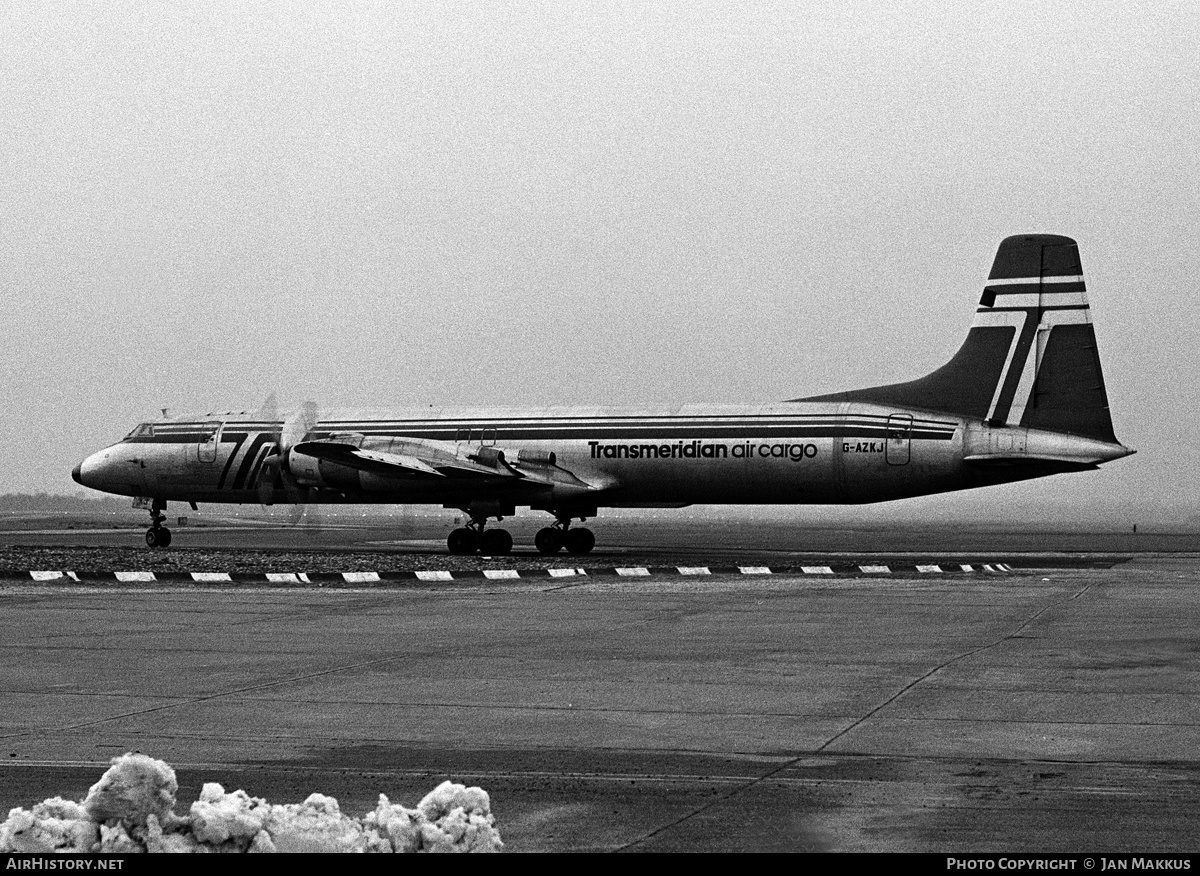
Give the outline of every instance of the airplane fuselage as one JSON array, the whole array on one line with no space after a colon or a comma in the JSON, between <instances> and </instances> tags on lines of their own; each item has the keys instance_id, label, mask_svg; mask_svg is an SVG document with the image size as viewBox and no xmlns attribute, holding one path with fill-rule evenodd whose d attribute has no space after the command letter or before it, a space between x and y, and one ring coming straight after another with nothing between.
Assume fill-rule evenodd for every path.
<instances>
[{"instance_id":1,"label":"airplane fuselage","mask_svg":"<svg viewBox=\"0 0 1200 876\"><path fill-rule=\"evenodd\" d=\"M560 483L530 483L521 478L415 478L367 471L299 454L291 470L310 502L429 503L458 507L488 495L509 504L551 508L574 505L601 507L667 507L694 504L865 504L1044 475L1056 461L1062 471L1091 467L1126 453L1120 445L917 410L896 410L873 405L793 402L754 406L691 405L669 409L581 408L342 411L323 416L308 438L354 441L384 453L413 439L452 446L555 454L557 467L573 477ZM258 481L282 424L245 415L227 414L196 418L171 418L146 423L123 441L89 457L80 468L87 484L114 493L176 501L215 503L259 503L265 497ZM982 466L970 459L1004 453L1006 466ZM268 502L287 502L283 489L271 489ZM1046 445L1054 444L1056 459L1046 459Z\"/></svg>"}]
</instances>

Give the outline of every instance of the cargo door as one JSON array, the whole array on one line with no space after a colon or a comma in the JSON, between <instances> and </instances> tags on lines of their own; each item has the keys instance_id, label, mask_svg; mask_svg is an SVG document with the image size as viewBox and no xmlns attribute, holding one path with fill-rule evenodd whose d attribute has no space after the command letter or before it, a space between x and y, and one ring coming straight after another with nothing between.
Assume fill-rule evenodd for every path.
<instances>
[{"instance_id":1,"label":"cargo door","mask_svg":"<svg viewBox=\"0 0 1200 876\"><path fill-rule=\"evenodd\" d=\"M215 463L220 437L220 433L223 422L210 422L203 425L201 431L201 436L197 448L198 460L202 463Z\"/></svg>"}]
</instances>

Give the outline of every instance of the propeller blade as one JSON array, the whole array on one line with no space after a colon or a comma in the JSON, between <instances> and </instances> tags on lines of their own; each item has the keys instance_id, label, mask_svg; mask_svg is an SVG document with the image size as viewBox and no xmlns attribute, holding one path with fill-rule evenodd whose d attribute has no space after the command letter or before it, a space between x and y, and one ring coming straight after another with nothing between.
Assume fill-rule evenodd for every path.
<instances>
[{"instance_id":1,"label":"propeller blade","mask_svg":"<svg viewBox=\"0 0 1200 876\"><path fill-rule=\"evenodd\" d=\"M285 419L274 437L274 446L259 468L255 485L261 505L265 508L273 505L277 484L282 485L288 504L292 506L291 523L296 524L304 515L307 490L295 482L288 467L288 455L291 449L316 427L319 421L319 411L315 402L307 401L300 409ZM260 413L264 420L276 421L279 415L275 394L271 393L263 403Z\"/></svg>"},{"instance_id":2,"label":"propeller blade","mask_svg":"<svg viewBox=\"0 0 1200 876\"><path fill-rule=\"evenodd\" d=\"M258 417L263 420L275 421L278 417L278 406L275 392L271 392L264 401L258 413Z\"/></svg>"},{"instance_id":3,"label":"propeller blade","mask_svg":"<svg viewBox=\"0 0 1200 876\"><path fill-rule=\"evenodd\" d=\"M288 453L294 446L302 441L308 433L315 429L319 419L318 408L314 402L310 401L305 403L300 410L288 417L282 427L279 444L281 453L285 459L284 469L286 469L286 458Z\"/></svg>"},{"instance_id":4,"label":"propeller blade","mask_svg":"<svg viewBox=\"0 0 1200 876\"><path fill-rule=\"evenodd\" d=\"M280 462L281 458L276 445L276 448L263 462L258 473L256 486L261 506L268 507L273 504L276 478L280 473Z\"/></svg>"},{"instance_id":5,"label":"propeller blade","mask_svg":"<svg viewBox=\"0 0 1200 876\"><path fill-rule=\"evenodd\" d=\"M308 490L296 482L289 469L289 452L317 427L319 420L319 410L315 402L308 401L296 412L287 418L282 425L278 439L276 453L267 460L274 460L272 470L279 474L290 509L290 525L297 525L304 516ZM273 490L275 478L273 474L270 482ZM265 462L262 469L268 468Z\"/></svg>"}]
</instances>

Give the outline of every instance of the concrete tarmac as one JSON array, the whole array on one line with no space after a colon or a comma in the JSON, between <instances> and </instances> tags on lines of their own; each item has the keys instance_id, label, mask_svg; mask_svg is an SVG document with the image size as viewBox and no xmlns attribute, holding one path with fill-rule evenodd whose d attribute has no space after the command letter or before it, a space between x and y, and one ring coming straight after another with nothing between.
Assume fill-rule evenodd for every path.
<instances>
[{"instance_id":1,"label":"concrete tarmac","mask_svg":"<svg viewBox=\"0 0 1200 876\"><path fill-rule=\"evenodd\" d=\"M209 780L278 802L298 802L314 790L334 795L351 815L373 809L379 792L410 806L445 777L486 788L508 850L529 851L1196 851L1200 834L1199 557L1142 556L1109 569L1049 569L1021 575L919 579L718 578L461 584L372 591L82 587L0 583L0 812L56 795L80 799L114 756L134 749L172 763L180 777L180 812Z\"/></svg>"}]
</instances>

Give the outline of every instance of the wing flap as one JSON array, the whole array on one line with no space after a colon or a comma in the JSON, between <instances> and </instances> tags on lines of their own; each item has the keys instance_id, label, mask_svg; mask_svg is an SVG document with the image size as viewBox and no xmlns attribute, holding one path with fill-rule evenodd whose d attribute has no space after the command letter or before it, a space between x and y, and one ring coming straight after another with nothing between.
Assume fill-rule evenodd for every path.
<instances>
[{"instance_id":1,"label":"wing flap","mask_svg":"<svg viewBox=\"0 0 1200 876\"><path fill-rule=\"evenodd\" d=\"M416 456L364 449L349 444L333 442L303 442L293 448L295 452L321 460L348 466L357 470L376 474L410 476L446 477L443 473Z\"/></svg>"},{"instance_id":2,"label":"wing flap","mask_svg":"<svg viewBox=\"0 0 1200 876\"><path fill-rule=\"evenodd\" d=\"M349 441L326 440L302 442L293 448L294 452L320 460L345 466L366 473L395 477L420 478L501 478L567 490L587 492L611 488L611 484L600 485L586 482L558 465L553 454L514 452L492 447L467 448L419 439L411 439L399 444L391 443L387 451L362 445L362 437L356 436L357 440Z\"/></svg>"}]
</instances>

